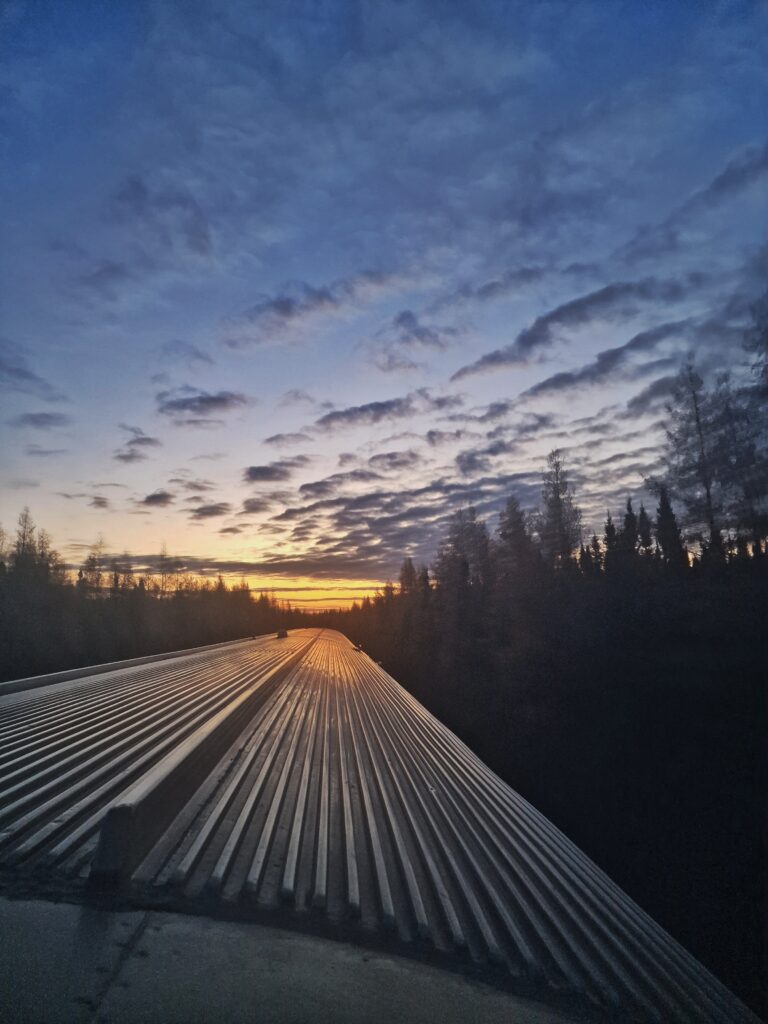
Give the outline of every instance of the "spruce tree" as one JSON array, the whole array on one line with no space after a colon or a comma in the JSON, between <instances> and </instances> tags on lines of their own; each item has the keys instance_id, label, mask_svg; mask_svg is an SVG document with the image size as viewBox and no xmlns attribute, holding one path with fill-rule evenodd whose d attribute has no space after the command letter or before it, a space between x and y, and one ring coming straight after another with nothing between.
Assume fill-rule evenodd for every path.
<instances>
[{"instance_id":1,"label":"spruce tree","mask_svg":"<svg viewBox=\"0 0 768 1024\"><path fill-rule=\"evenodd\" d=\"M401 594L411 594L416 590L417 580L417 576L413 561L410 557L406 557L403 562L400 572L399 579L399 588Z\"/></svg>"},{"instance_id":2,"label":"spruce tree","mask_svg":"<svg viewBox=\"0 0 768 1024\"><path fill-rule=\"evenodd\" d=\"M652 522L645 508L643 503L641 503L637 523L637 531L640 547L645 557L650 556L651 548L653 547Z\"/></svg>"},{"instance_id":3,"label":"spruce tree","mask_svg":"<svg viewBox=\"0 0 768 1024\"><path fill-rule=\"evenodd\" d=\"M497 550L501 564L500 568L502 573L517 577L529 576L539 558L536 549L528 530L526 518L516 498L511 496L499 517L498 540Z\"/></svg>"},{"instance_id":4,"label":"spruce tree","mask_svg":"<svg viewBox=\"0 0 768 1024\"><path fill-rule=\"evenodd\" d=\"M539 532L544 556L548 564L557 567L563 567L569 564L581 538L581 510L576 506L568 472L560 449L555 449L547 456L547 469L544 474L542 492L543 509L539 521Z\"/></svg>"},{"instance_id":5,"label":"spruce tree","mask_svg":"<svg viewBox=\"0 0 768 1024\"><path fill-rule=\"evenodd\" d=\"M679 569L687 565L687 559L676 517L672 507L667 489L663 484L659 489L659 502L657 510L656 529L656 536L665 565L673 569Z\"/></svg>"},{"instance_id":6,"label":"spruce tree","mask_svg":"<svg viewBox=\"0 0 768 1024\"><path fill-rule=\"evenodd\" d=\"M702 379L690 359L682 368L678 375L671 404L667 407L666 438L664 457L667 468L665 483L680 500L685 508L687 523L699 532L707 531L701 541L712 556L722 553L721 525L722 503L722 491L716 470L717 417L712 395L706 390Z\"/></svg>"}]
</instances>

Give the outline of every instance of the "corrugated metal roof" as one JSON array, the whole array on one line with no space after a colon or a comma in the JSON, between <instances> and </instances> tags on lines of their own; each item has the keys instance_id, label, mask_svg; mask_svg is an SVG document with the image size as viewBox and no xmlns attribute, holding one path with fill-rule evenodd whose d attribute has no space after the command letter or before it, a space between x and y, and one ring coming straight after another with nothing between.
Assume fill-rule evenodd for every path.
<instances>
[{"instance_id":1,"label":"corrugated metal roof","mask_svg":"<svg viewBox=\"0 0 768 1024\"><path fill-rule=\"evenodd\" d=\"M48 872L48 877L86 878L106 806L147 799L146 767L162 775L164 753L184 735L197 744L195 728L250 689L258 696L239 735L201 785L168 807L159 839L131 876L132 897L205 912L264 915L275 911L333 935L357 930L364 941L384 937L416 952L428 948L453 960L465 957L531 987L583 995L627 1020L728 1022L757 1020L746 1008L535 809L490 771L474 754L377 665L334 631L296 631L286 640L264 640L136 669L119 670L9 707L0 726L4 778L0 795L0 857L4 863Z\"/></svg>"}]
</instances>

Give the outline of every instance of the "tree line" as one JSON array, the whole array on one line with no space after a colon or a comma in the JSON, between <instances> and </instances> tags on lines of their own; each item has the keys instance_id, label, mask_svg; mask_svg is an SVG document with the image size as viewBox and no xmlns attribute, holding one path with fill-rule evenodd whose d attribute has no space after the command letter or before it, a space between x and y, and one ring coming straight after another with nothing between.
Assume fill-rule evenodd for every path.
<instances>
[{"instance_id":1,"label":"tree line","mask_svg":"<svg viewBox=\"0 0 768 1024\"><path fill-rule=\"evenodd\" d=\"M97 541L76 573L68 571L45 530L37 528L27 508L19 515L17 530L10 543L0 530L0 680L171 651L266 633L279 627L298 626L302 616L267 593L252 594L245 581L229 585L220 575L214 580L179 572L175 561L162 551L153 572L135 572L130 555L107 558L102 540Z\"/></svg>"}]
</instances>

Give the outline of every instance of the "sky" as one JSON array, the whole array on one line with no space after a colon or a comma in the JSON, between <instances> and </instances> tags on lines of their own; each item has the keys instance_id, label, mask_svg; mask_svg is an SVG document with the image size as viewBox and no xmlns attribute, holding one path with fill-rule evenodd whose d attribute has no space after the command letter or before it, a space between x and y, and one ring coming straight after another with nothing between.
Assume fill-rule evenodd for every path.
<instances>
[{"instance_id":1,"label":"sky","mask_svg":"<svg viewBox=\"0 0 768 1024\"><path fill-rule=\"evenodd\" d=\"M630 497L643 500L645 478L656 472L673 375L690 352L704 376L743 372L750 306L768 283L768 5L758 2L410 2L168 2L6 1L0 8L0 432L0 522L10 531L25 504L70 565L78 565L99 535L110 553L130 552L137 566L152 564L163 545L189 572L224 573L307 607L339 606L396 576L404 555L430 563L452 511L472 505L490 526L510 494L529 510L537 506L547 451L563 449L589 534Z\"/></svg>"}]
</instances>

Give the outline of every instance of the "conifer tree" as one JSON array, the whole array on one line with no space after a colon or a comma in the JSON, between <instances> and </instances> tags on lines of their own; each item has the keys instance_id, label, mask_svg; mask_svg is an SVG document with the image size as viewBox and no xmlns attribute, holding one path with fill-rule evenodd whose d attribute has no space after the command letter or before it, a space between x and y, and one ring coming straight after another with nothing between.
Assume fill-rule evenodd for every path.
<instances>
[{"instance_id":1,"label":"conifer tree","mask_svg":"<svg viewBox=\"0 0 768 1024\"><path fill-rule=\"evenodd\" d=\"M683 504L689 525L698 531L706 530L703 542L712 556L722 553L720 518L722 511L722 493L716 470L716 407L711 395L706 389L690 358L678 375L671 404L667 406L666 438L664 458L667 468L665 484Z\"/></svg>"},{"instance_id":2,"label":"conifer tree","mask_svg":"<svg viewBox=\"0 0 768 1024\"><path fill-rule=\"evenodd\" d=\"M525 516L516 498L511 495L499 517L498 540L498 552L500 559L502 573L508 573L519 578L530 574L538 560L537 551L528 530Z\"/></svg>"},{"instance_id":3,"label":"conifer tree","mask_svg":"<svg viewBox=\"0 0 768 1024\"><path fill-rule=\"evenodd\" d=\"M687 565L687 559L676 517L672 507L667 489L663 484L659 488L659 502L657 510L656 529L656 536L665 565L674 569L679 569Z\"/></svg>"},{"instance_id":4,"label":"conifer tree","mask_svg":"<svg viewBox=\"0 0 768 1024\"><path fill-rule=\"evenodd\" d=\"M626 507L623 523L623 527L618 539L623 555L630 557L636 553L638 538L638 520L633 508L631 498L627 498Z\"/></svg>"},{"instance_id":5,"label":"conifer tree","mask_svg":"<svg viewBox=\"0 0 768 1024\"><path fill-rule=\"evenodd\" d=\"M600 571L603 564L603 551L599 540L596 534L593 534L590 544L592 559L592 564L595 571Z\"/></svg>"},{"instance_id":6,"label":"conifer tree","mask_svg":"<svg viewBox=\"0 0 768 1024\"><path fill-rule=\"evenodd\" d=\"M569 563L581 537L581 510L576 506L568 472L562 453L559 449L555 449L547 456L547 468L543 476L542 499L543 509L539 518L539 532L543 553L547 564L557 567L564 567Z\"/></svg>"},{"instance_id":7,"label":"conifer tree","mask_svg":"<svg viewBox=\"0 0 768 1024\"><path fill-rule=\"evenodd\" d=\"M401 594L410 594L415 591L417 583L417 574L411 557L406 557L403 562L400 572L399 579L399 588Z\"/></svg>"},{"instance_id":8,"label":"conifer tree","mask_svg":"<svg viewBox=\"0 0 768 1024\"><path fill-rule=\"evenodd\" d=\"M643 503L641 503L637 523L637 532L640 547L645 557L649 557L653 546L653 524L645 508Z\"/></svg>"}]
</instances>

